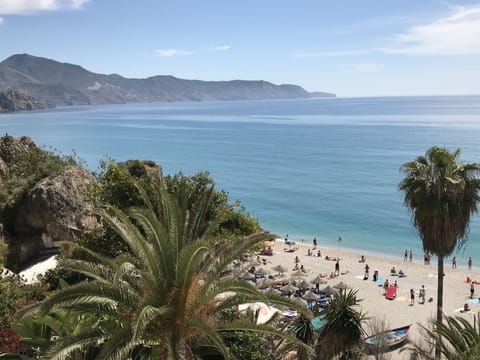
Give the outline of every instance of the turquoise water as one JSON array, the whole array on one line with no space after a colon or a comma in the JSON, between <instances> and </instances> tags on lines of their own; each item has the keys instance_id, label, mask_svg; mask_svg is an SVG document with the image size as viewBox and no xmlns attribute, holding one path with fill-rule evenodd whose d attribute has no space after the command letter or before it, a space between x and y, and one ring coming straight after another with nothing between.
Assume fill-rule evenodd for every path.
<instances>
[{"instance_id":1,"label":"turquoise water","mask_svg":"<svg viewBox=\"0 0 480 360\"><path fill-rule=\"evenodd\" d=\"M402 194L396 190L401 177L400 165L425 152L432 144L462 149L462 161L480 161L480 96L460 97L413 97L314 99L277 101L144 104L67 108L26 113L4 114L0 116L0 131L16 136L30 135L37 144L58 149L69 154L73 149L87 162L90 169L95 170L100 159L110 156L120 161L133 158L150 159L161 164L165 173L183 172L189 174L208 169L220 187L228 191L232 200L238 199L256 216L263 227L284 236L311 241L315 235L320 244L339 245L336 240L341 233L343 247L401 257L405 248L413 249L416 260L422 259L421 243L411 226L409 214L402 204ZM460 259L471 256L480 263L480 223L476 217L471 226L470 243L459 255Z\"/></svg>"}]
</instances>

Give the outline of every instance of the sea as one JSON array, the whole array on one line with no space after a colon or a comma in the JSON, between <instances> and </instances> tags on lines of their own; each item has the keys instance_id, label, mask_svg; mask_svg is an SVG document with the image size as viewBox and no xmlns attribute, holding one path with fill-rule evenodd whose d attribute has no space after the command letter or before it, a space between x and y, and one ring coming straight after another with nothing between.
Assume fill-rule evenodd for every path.
<instances>
[{"instance_id":1,"label":"sea","mask_svg":"<svg viewBox=\"0 0 480 360\"><path fill-rule=\"evenodd\" d=\"M16 136L28 135L39 145L47 149L56 149L64 154L76 153L92 171L98 171L100 160L111 158L118 161L130 159L150 159L161 165L165 174L183 173L188 175L207 170L215 180L217 188L227 191L232 201L239 200L249 213L253 214L263 228L284 237L309 243L316 237L320 246L338 246L368 254L382 254L392 257L402 257L405 249L412 250L415 261L424 261L421 240L412 225L410 214L403 204L403 194L397 189L403 175L400 170L402 164L424 154L432 146L444 146L451 150L462 149L461 162L480 162L480 96L423 96L408 97L323 98L286 100L160 103L68 107L38 111L0 114L0 133ZM475 214L470 225L469 243L457 252L458 264L465 266L467 257L472 256L474 265L480 265L480 218Z\"/></svg>"}]
</instances>

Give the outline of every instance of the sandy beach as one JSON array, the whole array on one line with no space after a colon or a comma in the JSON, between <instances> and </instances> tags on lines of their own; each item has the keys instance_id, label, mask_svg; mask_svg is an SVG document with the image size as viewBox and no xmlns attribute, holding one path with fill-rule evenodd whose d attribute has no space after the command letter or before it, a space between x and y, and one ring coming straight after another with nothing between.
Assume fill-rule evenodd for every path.
<instances>
[{"instance_id":1,"label":"sandy beach","mask_svg":"<svg viewBox=\"0 0 480 360\"><path fill-rule=\"evenodd\" d=\"M358 298L362 300L360 304L363 311L367 313L369 317L384 321L388 329L394 328L413 323L409 337L412 341L419 338L419 324L427 325L429 319L434 318L436 314L437 270L436 256L432 258L430 265L408 260L404 262L403 253L396 258L375 255L325 247L320 242L314 252L321 251L321 257L307 255L308 249L314 247L310 244L297 243L298 250L292 253L284 252L285 244L284 239L277 239L273 247L273 256L263 256L267 261L265 268L271 269L279 264L289 269L284 278L289 278L295 266L295 259L297 255L300 261L299 265L303 265L308 272L303 279L308 281L320 274L327 274L326 278L328 283L320 286L322 288L328 285L332 286L342 281L352 288L358 290ZM458 269L452 269L451 260L447 259L445 263L444 294L444 312L448 315L459 315L473 321L473 317L480 309L480 304L469 302L470 296L470 284L466 283L467 276L474 280L480 280L480 273L474 270L468 270L465 264L459 264ZM384 295L384 290L380 283L372 281L372 277L376 269L380 279L388 279L392 285L396 280L398 285L397 295L394 300L387 300ZM331 257L339 257L340 270L341 274L331 279L327 279L335 269L335 262L324 259L327 255ZM422 305L419 301L419 290L423 284L425 288L427 301ZM392 267L405 273L406 277L391 276L390 271ZM410 289L415 289L415 305L410 305ZM369 280L363 280L366 263L370 269ZM460 312L466 302L470 305L471 311L467 313ZM393 358L398 359L408 358L406 353L399 354L395 352ZM474 297L480 297L480 285L475 285ZM365 263L359 262L361 255L365 255ZM430 302L428 301L430 297L434 299Z\"/></svg>"}]
</instances>

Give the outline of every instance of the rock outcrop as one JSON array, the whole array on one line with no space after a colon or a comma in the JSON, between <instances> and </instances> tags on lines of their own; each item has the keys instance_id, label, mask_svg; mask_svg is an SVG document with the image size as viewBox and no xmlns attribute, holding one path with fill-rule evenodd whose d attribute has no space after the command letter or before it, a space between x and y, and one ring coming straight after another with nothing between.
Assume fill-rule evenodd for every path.
<instances>
[{"instance_id":1,"label":"rock outcrop","mask_svg":"<svg viewBox=\"0 0 480 360\"><path fill-rule=\"evenodd\" d=\"M89 171L79 166L63 164L56 155L50 155L38 156L42 150L37 147L31 138L27 137L15 138L7 135L0 138L0 184L3 188L1 194L3 200L0 206L0 222L3 222L10 250L10 263L18 267L38 257L41 252L55 247L55 242L62 240L72 240L75 231L87 232L95 230L99 225L94 214L94 205L89 194L92 187L95 183L96 179ZM43 167L50 161L55 163L54 171L45 171ZM35 164L37 161L45 161L41 164Z\"/></svg>"},{"instance_id":2,"label":"rock outcrop","mask_svg":"<svg viewBox=\"0 0 480 360\"><path fill-rule=\"evenodd\" d=\"M53 107L53 106L45 102L27 94L24 92L16 90L8 90L6 91L0 91L0 112L5 111L10 111L31 110L49 108Z\"/></svg>"},{"instance_id":3,"label":"rock outcrop","mask_svg":"<svg viewBox=\"0 0 480 360\"><path fill-rule=\"evenodd\" d=\"M94 205L88 199L88 194L96 179L86 170L80 167L69 167L60 175L40 181L27 195L19 209L15 223L15 233L20 236L36 235L43 236L44 246L52 246L51 241L58 241L71 239L74 231L93 231L97 225L96 219L93 215Z\"/></svg>"}]
</instances>

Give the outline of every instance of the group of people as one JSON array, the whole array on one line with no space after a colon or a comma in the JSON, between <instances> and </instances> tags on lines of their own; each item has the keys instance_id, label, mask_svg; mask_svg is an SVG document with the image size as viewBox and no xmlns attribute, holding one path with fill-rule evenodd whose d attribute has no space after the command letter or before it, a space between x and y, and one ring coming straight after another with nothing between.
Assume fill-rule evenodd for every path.
<instances>
[{"instance_id":1,"label":"group of people","mask_svg":"<svg viewBox=\"0 0 480 360\"><path fill-rule=\"evenodd\" d=\"M406 248L404 254L404 262L408 262L406 261L412 262L413 260L413 254L412 250L409 250L409 252Z\"/></svg>"},{"instance_id":2,"label":"group of people","mask_svg":"<svg viewBox=\"0 0 480 360\"><path fill-rule=\"evenodd\" d=\"M419 291L419 303L421 304L425 304L426 295L426 291L424 285L422 285ZM414 289L410 289L410 305L413 306L415 302L415 293Z\"/></svg>"},{"instance_id":3,"label":"group of people","mask_svg":"<svg viewBox=\"0 0 480 360\"><path fill-rule=\"evenodd\" d=\"M307 251L307 256L315 256L319 258L322 256L321 253L321 251L319 250L315 253L314 251L309 248ZM314 248L315 250L315 247Z\"/></svg>"},{"instance_id":4,"label":"group of people","mask_svg":"<svg viewBox=\"0 0 480 360\"><path fill-rule=\"evenodd\" d=\"M456 269L457 267L457 260L455 255L452 259L452 269ZM468 270L471 270L473 262L471 257L470 256L467 262L468 268Z\"/></svg>"}]
</instances>

